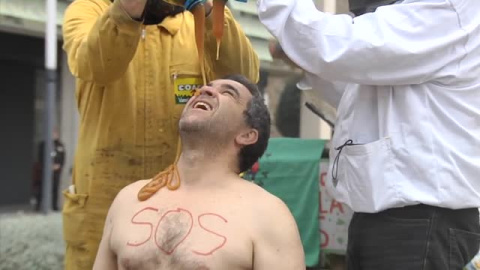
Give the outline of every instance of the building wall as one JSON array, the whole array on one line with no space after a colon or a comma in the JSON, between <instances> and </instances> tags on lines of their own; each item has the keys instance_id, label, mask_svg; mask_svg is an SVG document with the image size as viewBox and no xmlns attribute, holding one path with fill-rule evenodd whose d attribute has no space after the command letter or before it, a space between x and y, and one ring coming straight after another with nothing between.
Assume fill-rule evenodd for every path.
<instances>
[{"instance_id":1,"label":"building wall","mask_svg":"<svg viewBox=\"0 0 480 270\"><path fill-rule=\"evenodd\" d=\"M281 94L285 85L285 81L284 78L277 76L269 76L268 80L268 84L265 91L267 105L269 109L271 116L271 137L280 137L283 135L277 130L276 123L276 118L275 118L278 105Z\"/></svg>"},{"instance_id":2,"label":"building wall","mask_svg":"<svg viewBox=\"0 0 480 270\"><path fill-rule=\"evenodd\" d=\"M321 10L325 10L325 6L327 9L332 9L332 8L336 9L333 12L339 14L343 14L348 13L348 0L316 0L317 7ZM327 12L331 12L333 11L331 10L327 10L329 11Z\"/></svg>"},{"instance_id":3,"label":"building wall","mask_svg":"<svg viewBox=\"0 0 480 270\"><path fill-rule=\"evenodd\" d=\"M34 176L33 167L38 158L38 144L43 138L44 134L42 125L44 116L43 94L45 87L43 78L44 48L44 42L42 38L0 32L1 47L0 54L0 154L0 206L28 205L32 194L32 184ZM57 92L62 92L59 88Z\"/></svg>"},{"instance_id":4,"label":"building wall","mask_svg":"<svg viewBox=\"0 0 480 270\"><path fill-rule=\"evenodd\" d=\"M33 140L34 126L34 103L35 71L34 66L16 61L0 61L0 147L1 151L0 158L0 206L5 205L20 205L29 203L32 186L33 165L34 157L34 144Z\"/></svg>"}]
</instances>

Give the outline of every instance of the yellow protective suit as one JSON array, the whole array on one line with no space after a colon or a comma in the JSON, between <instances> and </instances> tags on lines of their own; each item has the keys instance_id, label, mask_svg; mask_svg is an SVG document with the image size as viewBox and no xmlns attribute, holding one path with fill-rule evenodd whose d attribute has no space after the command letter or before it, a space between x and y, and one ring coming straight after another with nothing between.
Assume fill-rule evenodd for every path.
<instances>
[{"instance_id":1,"label":"yellow protective suit","mask_svg":"<svg viewBox=\"0 0 480 270\"><path fill-rule=\"evenodd\" d=\"M194 21L191 13L185 12L165 19L161 24L145 26L131 19L116 0L113 4L108 0L76 0L66 10L63 27L64 49L68 56L69 67L76 79L76 96L80 119L80 128L73 173L74 192L64 191L65 203L63 210L64 236L66 243L65 269L92 269L107 212L116 194L125 186L137 180L150 178L174 161L178 140L178 120L184 105L185 95L202 81L194 34ZM250 43L228 9L225 10L225 34L222 41L220 60L216 61L216 42L211 32L211 21L207 19L205 44L207 79L211 80L232 73L241 73L253 81L258 81L259 67L258 59Z\"/></svg>"}]
</instances>

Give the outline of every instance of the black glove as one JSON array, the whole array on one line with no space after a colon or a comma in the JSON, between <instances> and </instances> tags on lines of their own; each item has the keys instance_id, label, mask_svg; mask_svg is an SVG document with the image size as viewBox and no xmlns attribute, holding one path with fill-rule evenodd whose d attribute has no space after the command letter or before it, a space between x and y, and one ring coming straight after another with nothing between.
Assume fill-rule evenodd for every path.
<instances>
[{"instance_id":1,"label":"black glove","mask_svg":"<svg viewBox=\"0 0 480 270\"><path fill-rule=\"evenodd\" d=\"M183 6L171 4L163 0L148 0L146 4L144 12L141 20L144 25L155 25L161 23L166 17L170 16L174 16L184 11L185 9Z\"/></svg>"}]
</instances>

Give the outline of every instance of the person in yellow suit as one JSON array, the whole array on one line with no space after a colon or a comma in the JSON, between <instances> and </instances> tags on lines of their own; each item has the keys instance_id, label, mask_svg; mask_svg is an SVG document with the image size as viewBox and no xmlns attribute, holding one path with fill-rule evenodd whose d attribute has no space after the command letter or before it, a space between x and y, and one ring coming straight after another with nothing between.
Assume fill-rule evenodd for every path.
<instances>
[{"instance_id":1,"label":"person in yellow suit","mask_svg":"<svg viewBox=\"0 0 480 270\"><path fill-rule=\"evenodd\" d=\"M63 212L64 236L66 242L65 269L92 269L93 264L102 235L105 217L114 198L123 187L140 179L148 179L174 162L178 141L178 121L184 105L195 89L202 85L202 79L195 39L194 16L188 11L192 6L191 0L188 7L175 6L161 0L76 0L66 10L63 27L64 45L70 70L76 78L76 96L80 119L80 129L74 165L72 186L64 191L65 201ZM259 60L249 41L227 7L224 20L225 29L218 61L216 58L217 49L215 38L212 33L212 22L209 15L212 5L211 1L197 0L205 4L207 17L205 21L205 68L208 81L238 72L257 83L259 74Z\"/></svg>"}]
</instances>

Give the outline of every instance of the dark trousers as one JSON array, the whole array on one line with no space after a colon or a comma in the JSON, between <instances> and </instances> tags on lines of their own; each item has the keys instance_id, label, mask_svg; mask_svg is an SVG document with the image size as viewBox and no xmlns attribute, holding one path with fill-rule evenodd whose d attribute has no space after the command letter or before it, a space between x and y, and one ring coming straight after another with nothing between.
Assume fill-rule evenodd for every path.
<instances>
[{"instance_id":1,"label":"dark trousers","mask_svg":"<svg viewBox=\"0 0 480 270\"><path fill-rule=\"evenodd\" d=\"M58 203L58 195L60 180L60 173L54 173L53 175L52 190L52 208L55 212L59 210ZM40 185L38 190L37 193L37 201L36 210L38 211L40 210L43 197L43 189L42 185L43 181L40 181Z\"/></svg>"},{"instance_id":2,"label":"dark trousers","mask_svg":"<svg viewBox=\"0 0 480 270\"><path fill-rule=\"evenodd\" d=\"M461 270L480 250L480 229L479 212L477 208L457 210L453 210L423 205L417 205L400 208L390 209L376 214L354 213L350 224L348 236L347 259L348 270Z\"/></svg>"}]
</instances>

